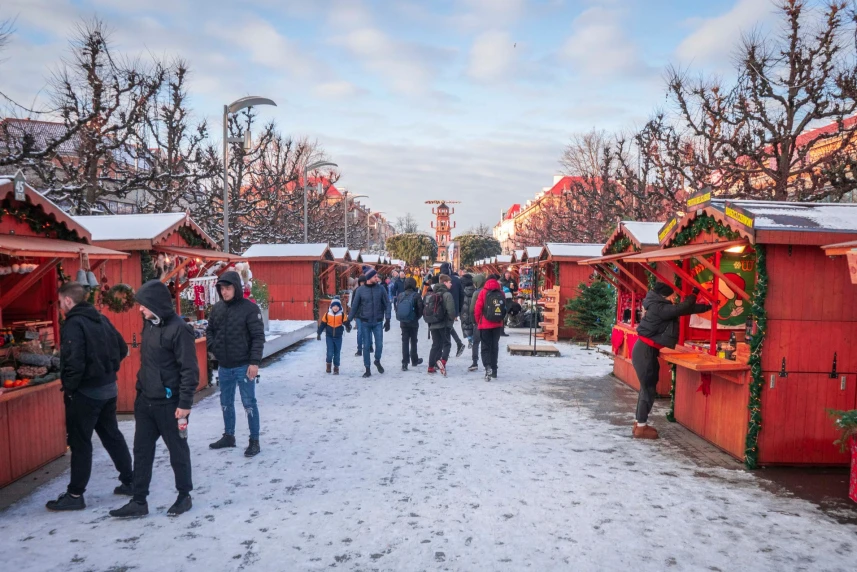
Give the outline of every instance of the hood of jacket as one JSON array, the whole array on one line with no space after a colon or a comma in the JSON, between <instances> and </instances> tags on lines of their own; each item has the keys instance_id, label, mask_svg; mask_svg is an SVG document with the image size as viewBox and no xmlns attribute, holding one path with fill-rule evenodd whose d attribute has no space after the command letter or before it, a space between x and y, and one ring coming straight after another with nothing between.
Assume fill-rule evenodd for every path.
<instances>
[{"instance_id":1,"label":"hood of jacket","mask_svg":"<svg viewBox=\"0 0 857 572\"><path fill-rule=\"evenodd\" d=\"M650 290L645 297L642 304L644 309L648 309L651 305L658 304L672 304L672 302L663 296L657 293L652 290Z\"/></svg>"},{"instance_id":2,"label":"hood of jacket","mask_svg":"<svg viewBox=\"0 0 857 572\"><path fill-rule=\"evenodd\" d=\"M417 284L415 279L411 277L404 279L404 289L407 290L412 290L416 291L417 287Z\"/></svg>"},{"instance_id":3,"label":"hood of jacket","mask_svg":"<svg viewBox=\"0 0 857 572\"><path fill-rule=\"evenodd\" d=\"M449 289L443 284L439 283L433 286L433 291L442 295L444 293L448 293Z\"/></svg>"},{"instance_id":4,"label":"hood of jacket","mask_svg":"<svg viewBox=\"0 0 857 572\"><path fill-rule=\"evenodd\" d=\"M154 314L162 321L163 321L175 314L174 303L167 286L159 280L155 279L146 282L140 287L135 295L135 300Z\"/></svg>"},{"instance_id":5,"label":"hood of jacket","mask_svg":"<svg viewBox=\"0 0 857 572\"><path fill-rule=\"evenodd\" d=\"M441 264L440 268L440 272L441 274L445 274L451 276L452 274L452 267L450 263L449 262L445 262Z\"/></svg>"},{"instance_id":6,"label":"hood of jacket","mask_svg":"<svg viewBox=\"0 0 857 572\"><path fill-rule=\"evenodd\" d=\"M480 289L485 285L486 279L486 274L477 274L473 276L473 284L476 289Z\"/></svg>"},{"instance_id":7,"label":"hood of jacket","mask_svg":"<svg viewBox=\"0 0 857 572\"><path fill-rule=\"evenodd\" d=\"M501 287L498 280L492 278L490 279L489 279L485 282L484 287L487 290L501 290Z\"/></svg>"},{"instance_id":8,"label":"hood of jacket","mask_svg":"<svg viewBox=\"0 0 857 572\"><path fill-rule=\"evenodd\" d=\"M66 315L66 320L67 320L73 317L81 317L94 322L100 323L102 316L94 306L88 302L84 301L74 306Z\"/></svg>"},{"instance_id":9,"label":"hood of jacket","mask_svg":"<svg viewBox=\"0 0 857 572\"><path fill-rule=\"evenodd\" d=\"M464 274L460 279L462 287L465 288L472 286L473 286L474 281L472 275L468 274Z\"/></svg>"},{"instance_id":10,"label":"hood of jacket","mask_svg":"<svg viewBox=\"0 0 857 572\"><path fill-rule=\"evenodd\" d=\"M227 303L231 303L235 301L243 298L243 284L240 275L235 271L227 271L219 277L216 286L218 294L222 300L223 298L221 292L221 284L226 283L233 286L235 289L235 296Z\"/></svg>"}]
</instances>

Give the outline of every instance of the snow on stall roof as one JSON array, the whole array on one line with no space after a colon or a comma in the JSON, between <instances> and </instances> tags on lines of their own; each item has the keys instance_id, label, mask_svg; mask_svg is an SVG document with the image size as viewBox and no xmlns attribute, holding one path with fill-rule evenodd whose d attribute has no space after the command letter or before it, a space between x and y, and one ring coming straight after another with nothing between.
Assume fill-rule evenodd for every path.
<instances>
[{"instance_id":1,"label":"snow on stall roof","mask_svg":"<svg viewBox=\"0 0 857 572\"><path fill-rule=\"evenodd\" d=\"M496 258L496 262L499 263L511 263L513 258L512 255L498 255Z\"/></svg>"},{"instance_id":2,"label":"snow on stall roof","mask_svg":"<svg viewBox=\"0 0 857 572\"><path fill-rule=\"evenodd\" d=\"M349 250L350 255L353 261L356 261L359 256L361 255L361 251L359 249L355 249L353 250Z\"/></svg>"},{"instance_id":3,"label":"snow on stall roof","mask_svg":"<svg viewBox=\"0 0 857 572\"><path fill-rule=\"evenodd\" d=\"M536 246L534 247L526 247L525 251L526 249L528 259L532 258L536 258L540 257L544 247Z\"/></svg>"},{"instance_id":4,"label":"snow on stall roof","mask_svg":"<svg viewBox=\"0 0 857 572\"><path fill-rule=\"evenodd\" d=\"M581 243L547 243L546 248L551 256L564 257L594 257L601 256L601 252L604 246L603 244Z\"/></svg>"},{"instance_id":5,"label":"snow on stall roof","mask_svg":"<svg viewBox=\"0 0 857 572\"><path fill-rule=\"evenodd\" d=\"M265 257L282 258L320 258L328 247L327 243L315 243L313 244L256 244L247 249L242 256L246 258L261 258Z\"/></svg>"},{"instance_id":6,"label":"snow on stall roof","mask_svg":"<svg viewBox=\"0 0 857 572\"><path fill-rule=\"evenodd\" d=\"M525 252L525 250L521 249L519 250L515 250L515 254L516 260L520 261L523 256Z\"/></svg>"},{"instance_id":7,"label":"snow on stall roof","mask_svg":"<svg viewBox=\"0 0 857 572\"><path fill-rule=\"evenodd\" d=\"M186 212L172 213L138 214L114 215L77 216L71 218L91 232L92 241L125 240L151 240L183 221L187 217Z\"/></svg>"},{"instance_id":8,"label":"snow on stall roof","mask_svg":"<svg viewBox=\"0 0 857 572\"><path fill-rule=\"evenodd\" d=\"M733 204L750 212L755 216L754 228L764 230L833 231L844 231L857 232L857 204L825 203L806 203L763 201L734 201ZM725 207L725 200L716 200L711 203L719 210L723 211Z\"/></svg>"},{"instance_id":9,"label":"snow on stall roof","mask_svg":"<svg viewBox=\"0 0 857 572\"><path fill-rule=\"evenodd\" d=\"M381 259L380 255L374 254L363 254L362 257L363 262L369 264L376 264L381 263Z\"/></svg>"},{"instance_id":10,"label":"snow on stall roof","mask_svg":"<svg viewBox=\"0 0 857 572\"><path fill-rule=\"evenodd\" d=\"M627 221L622 221L622 225L626 230L629 233L638 240L642 246L655 246L659 245L658 231L663 227L664 222L649 222Z\"/></svg>"},{"instance_id":11,"label":"snow on stall roof","mask_svg":"<svg viewBox=\"0 0 857 572\"><path fill-rule=\"evenodd\" d=\"M341 247L334 248L330 248L331 252L336 260L341 260L345 258L345 255L348 251L348 249Z\"/></svg>"}]
</instances>

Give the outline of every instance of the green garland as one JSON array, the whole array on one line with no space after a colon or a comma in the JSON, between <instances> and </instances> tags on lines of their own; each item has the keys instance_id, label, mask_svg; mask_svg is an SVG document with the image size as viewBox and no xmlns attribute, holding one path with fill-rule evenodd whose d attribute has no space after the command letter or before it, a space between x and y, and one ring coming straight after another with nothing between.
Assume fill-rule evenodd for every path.
<instances>
[{"instance_id":1,"label":"green garland","mask_svg":"<svg viewBox=\"0 0 857 572\"><path fill-rule=\"evenodd\" d=\"M155 269L154 263L150 253L148 250L141 251L141 274L142 284L157 278L157 273Z\"/></svg>"},{"instance_id":2,"label":"green garland","mask_svg":"<svg viewBox=\"0 0 857 572\"><path fill-rule=\"evenodd\" d=\"M675 414L675 394L676 386L677 366L674 364L670 364L671 374L670 402L670 409L666 415L666 419L670 422L675 423L676 421Z\"/></svg>"},{"instance_id":3,"label":"green garland","mask_svg":"<svg viewBox=\"0 0 857 572\"><path fill-rule=\"evenodd\" d=\"M752 315L756 323L756 333L750 337L750 353L749 362L751 377L749 403L749 422L745 450L745 466L749 469L757 469L758 459L758 435L762 428L761 397L764 381L762 370L762 349L766 333L767 317L765 306L765 302L768 285L768 275L766 265L766 253L764 245L755 244L757 278L751 304Z\"/></svg>"},{"instance_id":4,"label":"green garland","mask_svg":"<svg viewBox=\"0 0 857 572\"><path fill-rule=\"evenodd\" d=\"M178 233L190 248L208 248L209 246L207 242L196 234L189 226L183 226L178 229Z\"/></svg>"},{"instance_id":5,"label":"green garland","mask_svg":"<svg viewBox=\"0 0 857 572\"><path fill-rule=\"evenodd\" d=\"M553 266L553 271L555 280L554 284L555 288L560 286L560 270L559 263L554 261Z\"/></svg>"},{"instance_id":6,"label":"green garland","mask_svg":"<svg viewBox=\"0 0 857 572\"><path fill-rule=\"evenodd\" d=\"M21 206L12 206L9 201L3 201L0 205L0 221L4 215L10 215L18 219L19 221L27 223L30 229L42 236L45 236L73 242L85 242L84 238L79 236L76 232L68 229L65 224L58 222L48 215L39 207L30 203L19 203Z\"/></svg>"},{"instance_id":7,"label":"green garland","mask_svg":"<svg viewBox=\"0 0 857 572\"><path fill-rule=\"evenodd\" d=\"M617 239L609 248L606 253L606 255L610 255L622 253L626 251L632 244L628 237L623 236ZM640 250L635 247L634 250L636 251Z\"/></svg>"},{"instance_id":8,"label":"green garland","mask_svg":"<svg viewBox=\"0 0 857 572\"><path fill-rule=\"evenodd\" d=\"M657 281L657 277L653 273L649 272L647 274L647 281L649 290L653 290L655 285ZM657 271L657 263L648 263L650 269Z\"/></svg>"},{"instance_id":9,"label":"green garland","mask_svg":"<svg viewBox=\"0 0 857 572\"><path fill-rule=\"evenodd\" d=\"M701 215L693 220L689 226L676 234L671 241L669 247L675 247L688 245L691 241L704 232L711 232L720 237L730 240L734 240L740 238L740 233L732 230L718 221L713 217L709 215Z\"/></svg>"}]
</instances>

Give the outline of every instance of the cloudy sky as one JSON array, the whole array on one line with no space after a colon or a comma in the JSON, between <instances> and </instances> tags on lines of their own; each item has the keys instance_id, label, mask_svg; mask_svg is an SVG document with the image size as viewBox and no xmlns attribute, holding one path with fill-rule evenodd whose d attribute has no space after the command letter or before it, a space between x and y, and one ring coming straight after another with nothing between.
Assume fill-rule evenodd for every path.
<instances>
[{"instance_id":1,"label":"cloudy sky","mask_svg":"<svg viewBox=\"0 0 857 572\"><path fill-rule=\"evenodd\" d=\"M131 55L182 56L192 64L192 105L197 119L208 119L215 136L220 130L222 105L246 94L272 97L279 107L262 109L262 118L275 118L284 132L316 138L342 168L342 186L371 197L367 204L393 218L411 211L427 229L431 213L423 201L437 198L462 200L457 211L459 229L498 220L501 209L530 198L553 179L563 147L571 133L592 129L625 130L641 124L656 107L664 105L663 67L672 63L709 71L727 70L731 50L740 33L771 17L771 0L341 0L145 0L1 0L0 19L15 17L17 33L0 64L0 89L25 104L37 103L48 78L66 51L69 32L80 19L97 15L109 23L116 48Z\"/></svg>"}]
</instances>

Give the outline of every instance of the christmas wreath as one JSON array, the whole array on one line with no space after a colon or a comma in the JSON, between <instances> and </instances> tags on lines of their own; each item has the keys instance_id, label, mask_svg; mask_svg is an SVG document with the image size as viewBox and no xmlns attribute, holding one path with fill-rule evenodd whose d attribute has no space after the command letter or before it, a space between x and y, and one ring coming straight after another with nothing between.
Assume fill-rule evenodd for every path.
<instances>
[{"instance_id":1,"label":"christmas wreath","mask_svg":"<svg viewBox=\"0 0 857 572\"><path fill-rule=\"evenodd\" d=\"M123 313L132 309L135 303L135 292L129 285L120 283L113 286L106 290L102 291L101 300L101 304L107 307L111 312L118 313Z\"/></svg>"}]
</instances>

